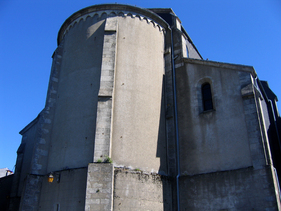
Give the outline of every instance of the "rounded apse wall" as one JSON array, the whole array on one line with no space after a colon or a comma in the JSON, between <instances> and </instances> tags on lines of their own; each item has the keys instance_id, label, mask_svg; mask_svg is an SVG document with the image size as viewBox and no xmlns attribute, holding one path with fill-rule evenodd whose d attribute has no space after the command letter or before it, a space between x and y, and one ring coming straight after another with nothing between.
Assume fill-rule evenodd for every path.
<instances>
[{"instance_id":1,"label":"rounded apse wall","mask_svg":"<svg viewBox=\"0 0 281 211\"><path fill-rule=\"evenodd\" d=\"M164 66L164 30L166 23L157 15L147 10L125 5L114 5L99 5L86 8L79 11L67 19L60 29L58 37L58 44L62 49L61 64L58 82L57 99L53 125L51 147L48 166L49 171L65 168L75 168L85 166L92 162L97 150L97 124L101 124L98 116L100 112L98 105L100 98L105 96L99 96L102 81L107 77L112 79L112 84L107 84L113 87L111 108L103 111L110 114L109 154L115 165L132 167L150 171L158 171L160 163L159 150L164 146L159 147L159 134L165 132L160 127ZM115 28L112 33L116 33L114 60L112 68L114 75L103 76L102 70L110 59L106 56L113 53L105 47L107 42L105 29L110 23L115 23Z\"/></svg>"}]
</instances>

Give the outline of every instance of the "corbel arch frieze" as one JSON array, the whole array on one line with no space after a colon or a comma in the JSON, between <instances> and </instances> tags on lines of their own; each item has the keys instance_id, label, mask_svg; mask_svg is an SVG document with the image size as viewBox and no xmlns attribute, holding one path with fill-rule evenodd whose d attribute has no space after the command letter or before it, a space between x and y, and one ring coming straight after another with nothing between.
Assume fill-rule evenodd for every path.
<instances>
[{"instance_id":1,"label":"corbel arch frieze","mask_svg":"<svg viewBox=\"0 0 281 211\"><path fill-rule=\"evenodd\" d=\"M165 29L159 24L150 18L138 13L135 13L130 11L126 11L108 10L104 10L102 11L97 11L86 14L82 16L81 16L70 23L64 31L62 37L63 37L77 24L81 23L81 21L86 21L86 19L91 18L95 18L98 20L104 19L106 18L115 17L132 18L134 19L137 18L141 21L145 21L148 23L146 24L151 24L154 28L158 28L159 31L161 31L165 32Z\"/></svg>"}]
</instances>

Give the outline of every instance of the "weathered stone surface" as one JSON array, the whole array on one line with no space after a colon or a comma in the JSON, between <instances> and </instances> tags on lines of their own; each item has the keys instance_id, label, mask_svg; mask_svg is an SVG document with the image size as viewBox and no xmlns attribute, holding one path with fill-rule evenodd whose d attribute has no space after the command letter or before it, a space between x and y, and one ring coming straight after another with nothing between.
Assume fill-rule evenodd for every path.
<instances>
[{"instance_id":1,"label":"weathered stone surface","mask_svg":"<svg viewBox=\"0 0 281 211\"><path fill-rule=\"evenodd\" d=\"M267 168L259 170L255 170L252 168L248 168L230 171L212 173L192 176L184 176L180 178L180 192L181 210L227 210L231 211L238 210L277 210L277 206L272 179L271 170L269 166Z\"/></svg>"},{"instance_id":2,"label":"weathered stone surface","mask_svg":"<svg viewBox=\"0 0 281 211\"><path fill-rule=\"evenodd\" d=\"M151 210L155 211L159 210L172 210L172 190L170 178L156 174L145 173L138 171L127 170L121 169L116 169L114 172L114 191L113 210L120 210L124 211L128 210Z\"/></svg>"},{"instance_id":3,"label":"weathered stone surface","mask_svg":"<svg viewBox=\"0 0 281 211\"><path fill-rule=\"evenodd\" d=\"M58 207L60 211L61 210L76 211L80 210L84 210L85 204L86 191L87 173L87 168L82 168L78 169L74 169L64 170L56 172L53 172L54 180L51 184L48 181L48 175L42 177L42 187L40 191L40 200L39 205L37 210L44 211L57 210Z\"/></svg>"},{"instance_id":4,"label":"weathered stone surface","mask_svg":"<svg viewBox=\"0 0 281 211\"><path fill-rule=\"evenodd\" d=\"M86 196L85 209L86 211L97 210L103 211L106 210L112 210L113 190L113 180L114 168L112 164L110 163L92 163L88 165L87 183Z\"/></svg>"}]
</instances>

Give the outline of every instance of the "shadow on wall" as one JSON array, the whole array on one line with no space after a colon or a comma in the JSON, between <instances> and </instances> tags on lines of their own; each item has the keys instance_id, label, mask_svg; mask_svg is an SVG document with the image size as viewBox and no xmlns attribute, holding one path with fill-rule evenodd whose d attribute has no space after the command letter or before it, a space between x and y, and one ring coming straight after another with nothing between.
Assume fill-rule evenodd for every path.
<instances>
[{"instance_id":1,"label":"shadow on wall","mask_svg":"<svg viewBox=\"0 0 281 211\"><path fill-rule=\"evenodd\" d=\"M97 71L92 80L93 81L90 85L94 91L93 96L96 97L96 102L92 108L92 111L94 114L98 114L98 103L101 102L103 103L111 99L107 97L99 97L99 91L101 87L101 81L102 69L103 57L104 45L103 47L104 41L104 35L106 20L107 17L104 13L99 19L99 17L95 15L92 20L91 18L86 18L86 23L90 25L87 30L87 37L85 45L87 50L88 48L90 52L86 52L92 57L92 64L95 68ZM95 149L95 142L97 134L96 131L97 123L96 125L97 119L97 115L96 115L94 121L94 125L92 125L92 128L87 128L90 130L88 131L93 131L92 134L88 134L88 136L92 137L90 139L86 136L89 140L87 141L92 141L92 147L93 152L91 153L93 157L94 157ZM92 162L94 158L93 158L89 158L89 162ZM85 128L89 127L89 125L84 125ZM87 47L91 45L91 48ZM86 65L87 61L85 61ZM92 23L94 22L95 24Z\"/></svg>"},{"instance_id":2,"label":"shadow on wall","mask_svg":"<svg viewBox=\"0 0 281 211\"><path fill-rule=\"evenodd\" d=\"M173 202L176 201L174 198L175 197L173 193L174 193L173 189L176 185L174 179L169 174L168 159L168 146L166 134L166 129L167 131L166 124L166 119L165 98L165 75L163 75L162 86L161 106L159 124L158 136L157 147L156 157L160 157L160 166L158 172L161 176L162 184L163 210L166 211L170 211L174 209L172 208L177 206L173 206Z\"/></svg>"},{"instance_id":3,"label":"shadow on wall","mask_svg":"<svg viewBox=\"0 0 281 211\"><path fill-rule=\"evenodd\" d=\"M168 175L167 152L166 130L165 123L166 123L165 118L165 88L165 77L163 74L162 87L161 104L160 113L159 126L158 133L157 148L156 157L159 157L160 159L160 166L158 172L161 175Z\"/></svg>"},{"instance_id":4,"label":"shadow on wall","mask_svg":"<svg viewBox=\"0 0 281 211\"><path fill-rule=\"evenodd\" d=\"M12 184L12 181L14 177L14 175L10 175L8 176L7 176L0 178L0 206L1 210L6 211L6 210L8 211L8 207L10 202L10 196Z\"/></svg>"}]
</instances>

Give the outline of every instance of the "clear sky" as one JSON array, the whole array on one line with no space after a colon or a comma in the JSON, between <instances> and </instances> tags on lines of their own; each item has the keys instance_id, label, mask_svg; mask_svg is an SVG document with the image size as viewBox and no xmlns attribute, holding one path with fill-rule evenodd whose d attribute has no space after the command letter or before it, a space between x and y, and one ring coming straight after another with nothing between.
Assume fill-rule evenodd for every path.
<instances>
[{"instance_id":1,"label":"clear sky","mask_svg":"<svg viewBox=\"0 0 281 211\"><path fill-rule=\"evenodd\" d=\"M18 132L35 118L44 107L52 61L51 56L56 48L58 31L65 20L76 11L95 4L110 3L117 3L128 4L146 8L172 8L181 21L203 58L215 61L254 66L259 78L268 81L271 88L281 100L280 80L281 76L280 70L281 54L281 0L175 0L147 0L137 1L133 0L113 2L99 0L93 1L75 0L46 0L34 1L26 0L22 1L16 0L0 0L0 62L1 66L0 85L0 168L7 167L13 171L16 159L16 151L22 139Z\"/></svg>"}]
</instances>

